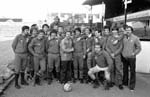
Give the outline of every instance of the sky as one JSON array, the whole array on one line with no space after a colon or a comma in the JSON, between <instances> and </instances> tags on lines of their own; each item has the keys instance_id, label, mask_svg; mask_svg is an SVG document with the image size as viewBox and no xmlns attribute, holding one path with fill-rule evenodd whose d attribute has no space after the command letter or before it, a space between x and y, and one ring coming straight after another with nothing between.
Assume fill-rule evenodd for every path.
<instances>
[{"instance_id":1,"label":"sky","mask_svg":"<svg viewBox=\"0 0 150 97\"><path fill-rule=\"evenodd\" d=\"M25 22L26 21L34 21L46 18L47 13L54 12L83 12L87 11L89 7L86 7L81 4L86 0L1 0L0 7L0 17L17 18L23 18Z\"/></svg>"}]
</instances>

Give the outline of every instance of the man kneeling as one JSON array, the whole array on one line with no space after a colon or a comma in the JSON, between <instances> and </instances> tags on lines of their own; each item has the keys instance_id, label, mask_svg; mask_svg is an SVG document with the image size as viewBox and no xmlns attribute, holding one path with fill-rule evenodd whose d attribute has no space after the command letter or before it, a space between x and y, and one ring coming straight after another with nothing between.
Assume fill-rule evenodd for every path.
<instances>
[{"instance_id":1,"label":"man kneeling","mask_svg":"<svg viewBox=\"0 0 150 97\"><path fill-rule=\"evenodd\" d=\"M92 56L90 57L94 57L94 61L96 65L93 67L89 69L88 74L93 80L94 81L94 85L93 88L98 88L99 84L98 80L95 76L94 74L101 71L104 71L106 80L104 86L107 91L109 89L110 75L110 70L113 63L112 59L110 57L106 51L102 50L102 46L98 45L95 45L95 48L93 53L92 51Z\"/></svg>"}]
</instances>

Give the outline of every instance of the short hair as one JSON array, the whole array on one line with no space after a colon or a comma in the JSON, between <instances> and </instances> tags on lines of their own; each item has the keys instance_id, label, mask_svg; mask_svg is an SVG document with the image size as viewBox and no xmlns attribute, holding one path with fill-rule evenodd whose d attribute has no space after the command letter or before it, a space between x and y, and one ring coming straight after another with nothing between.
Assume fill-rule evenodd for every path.
<instances>
[{"instance_id":1,"label":"short hair","mask_svg":"<svg viewBox=\"0 0 150 97\"><path fill-rule=\"evenodd\" d=\"M92 29L88 27L84 28L87 29L91 32L92 32Z\"/></svg>"},{"instance_id":2,"label":"short hair","mask_svg":"<svg viewBox=\"0 0 150 97\"><path fill-rule=\"evenodd\" d=\"M74 31L79 31L81 34L81 29L78 27L77 29L76 27Z\"/></svg>"},{"instance_id":3,"label":"short hair","mask_svg":"<svg viewBox=\"0 0 150 97\"><path fill-rule=\"evenodd\" d=\"M61 19L57 16L53 19L56 20L56 19L60 20Z\"/></svg>"},{"instance_id":4,"label":"short hair","mask_svg":"<svg viewBox=\"0 0 150 97\"><path fill-rule=\"evenodd\" d=\"M30 34L32 34L35 29L38 33L38 29L36 28L31 28L30 30Z\"/></svg>"},{"instance_id":5,"label":"short hair","mask_svg":"<svg viewBox=\"0 0 150 97\"><path fill-rule=\"evenodd\" d=\"M52 31L51 29L50 36L53 32L54 33L57 35L57 31L53 29Z\"/></svg>"},{"instance_id":6,"label":"short hair","mask_svg":"<svg viewBox=\"0 0 150 97\"><path fill-rule=\"evenodd\" d=\"M38 34L42 33L45 34L45 33L41 28L39 31L38 29Z\"/></svg>"},{"instance_id":7,"label":"short hair","mask_svg":"<svg viewBox=\"0 0 150 97\"><path fill-rule=\"evenodd\" d=\"M98 47L102 48L102 45L98 44L97 44L93 47L100 46Z\"/></svg>"},{"instance_id":8,"label":"short hair","mask_svg":"<svg viewBox=\"0 0 150 97\"><path fill-rule=\"evenodd\" d=\"M27 28L29 30L30 29L29 26L23 26L22 29L22 31L25 31Z\"/></svg>"},{"instance_id":9,"label":"short hair","mask_svg":"<svg viewBox=\"0 0 150 97\"><path fill-rule=\"evenodd\" d=\"M68 31L65 32L65 34L68 33L72 34L72 32L68 30Z\"/></svg>"},{"instance_id":10,"label":"short hair","mask_svg":"<svg viewBox=\"0 0 150 97\"><path fill-rule=\"evenodd\" d=\"M33 28L37 26L37 24L33 24L32 23L31 28L33 27Z\"/></svg>"},{"instance_id":11,"label":"short hair","mask_svg":"<svg viewBox=\"0 0 150 97\"><path fill-rule=\"evenodd\" d=\"M124 29L130 28L132 32L134 31L133 27L129 26L125 26L127 27Z\"/></svg>"},{"instance_id":12,"label":"short hair","mask_svg":"<svg viewBox=\"0 0 150 97\"><path fill-rule=\"evenodd\" d=\"M45 26L49 28L48 24L43 24L42 26L42 30Z\"/></svg>"},{"instance_id":13,"label":"short hair","mask_svg":"<svg viewBox=\"0 0 150 97\"><path fill-rule=\"evenodd\" d=\"M111 29L111 31L115 30L119 31L120 30L116 27L115 27Z\"/></svg>"},{"instance_id":14,"label":"short hair","mask_svg":"<svg viewBox=\"0 0 150 97\"><path fill-rule=\"evenodd\" d=\"M108 26L104 26L104 29L109 29L110 31L110 27Z\"/></svg>"},{"instance_id":15,"label":"short hair","mask_svg":"<svg viewBox=\"0 0 150 97\"><path fill-rule=\"evenodd\" d=\"M64 26L60 25L58 27L64 28Z\"/></svg>"}]
</instances>

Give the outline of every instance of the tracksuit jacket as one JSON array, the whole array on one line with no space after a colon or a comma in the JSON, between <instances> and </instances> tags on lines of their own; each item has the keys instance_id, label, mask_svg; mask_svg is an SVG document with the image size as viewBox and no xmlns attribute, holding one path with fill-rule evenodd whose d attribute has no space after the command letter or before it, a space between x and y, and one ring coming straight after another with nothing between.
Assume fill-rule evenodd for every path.
<instances>
[{"instance_id":1,"label":"tracksuit jacket","mask_svg":"<svg viewBox=\"0 0 150 97\"><path fill-rule=\"evenodd\" d=\"M56 38L54 39L47 40L46 48L48 53L55 54L60 54L60 40Z\"/></svg>"},{"instance_id":2,"label":"tracksuit jacket","mask_svg":"<svg viewBox=\"0 0 150 97\"><path fill-rule=\"evenodd\" d=\"M12 44L13 51L17 54L23 54L27 53L28 49L28 47L27 47L29 39L28 40L27 36L22 36L24 35L20 34L18 35L17 35Z\"/></svg>"},{"instance_id":3,"label":"tracksuit jacket","mask_svg":"<svg viewBox=\"0 0 150 97\"><path fill-rule=\"evenodd\" d=\"M64 61L68 61L72 60L73 56L72 54L73 50L72 52L73 46L73 42L71 38L69 39L65 38L61 41L60 46L60 50L61 60Z\"/></svg>"},{"instance_id":4,"label":"tracksuit jacket","mask_svg":"<svg viewBox=\"0 0 150 97\"><path fill-rule=\"evenodd\" d=\"M103 50L104 51L98 52L100 53L92 52L92 56L94 57L95 63L96 64L101 68L103 68L107 67L111 68L113 64L113 62L111 58L107 52Z\"/></svg>"},{"instance_id":5,"label":"tracksuit jacket","mask_svg":"<svg viewBox=\"0 0 150 97\"><path fill-rule=\"evenodd\" d=\"M122 55L126 58L135 58L137 54L141 51L141 44L139 38L133 34L129 37L129 39L126 38L128 37L124 37L123 42L123 46L124 44ZM134 56L132 55L134 52L135 55Z\"/></svg>"},{"instance_id":6,"label":"tracksuit jacket","mask_svg":"<svg viewBox=\"0 0 150 97\"><path fill-rule=\"evenodd\" d=\"M45 57L45 53L46 49L45 51L46 46L46 42L45 38L44 38L40 40L38 38L34 38L29 45L29 47L28 47L30 52L34 55L35 54L44 55Z\"/></svg>"},{"instance_id":7,"label":"tracksuit jacket","mask_svg":"<svg viewBox=\"0 0 150 97\"><path fill-rule=\"evenodd\" d=\"M85 39L83 39L80 37L76 37L75 36L73 45L74 49L74 53L83 53L85 56L86 50L86 43Z\"/></svg>"}]
</instances>

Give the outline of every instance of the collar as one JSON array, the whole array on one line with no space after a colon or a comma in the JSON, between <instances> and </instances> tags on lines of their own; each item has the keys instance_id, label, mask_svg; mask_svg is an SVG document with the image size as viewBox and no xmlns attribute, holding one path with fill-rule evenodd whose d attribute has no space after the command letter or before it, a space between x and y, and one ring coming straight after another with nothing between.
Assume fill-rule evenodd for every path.
<instances>
[{"instance_id":1,"label":"collar","mask_svg":"<svg viewBox=\"0 0 150 97\"><path fill-rule=\"evenodd\" d=\"M89 34L88 37L89 38L93 35L91 34Z\"/></svg>"}]
</instances>

